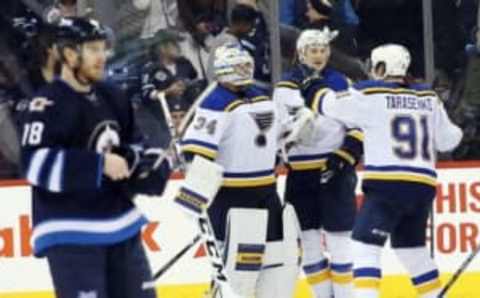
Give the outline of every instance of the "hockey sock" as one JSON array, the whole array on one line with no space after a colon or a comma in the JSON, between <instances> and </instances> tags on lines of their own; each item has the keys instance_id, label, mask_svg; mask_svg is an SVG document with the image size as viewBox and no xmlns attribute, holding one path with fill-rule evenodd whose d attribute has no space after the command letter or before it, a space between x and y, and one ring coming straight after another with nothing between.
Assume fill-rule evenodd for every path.
<instances>
[{"instance_id":1,"label":"hockey sock","mask_svg":"<svg viewBox=\"0 0 480 298\"><path fill-rule=\"evenodd\" d=\"M380 297L379 293L381 276L381 265L380 260L382 247L376 245L372 245L353 240L352 241L353 260L354 296L356 298L376 298Z\"/></svg>"},{"instance_id":2,"label":"hockey sock","mask_svg":"<svg viewBox=\"0 0 480 298\"><path fill-rule=\"evenodd\" d=\"M430 256L427 248L424 245L423 247L407 248L399 248L394 250L401 262L406 268L410 274L412 282L414 286L419 294L419 297L426 298L436 298L441 290L441 283L439 279L439 273L436 265Z\"/></svg>"},{"instance_id":3,"label":"hockey sock","mask_svg":"<svg viewBox=\"0 0 480 298\"><path fill-rule=\"evenodd\" d=\"M309 230L302 232L302 239L304 252L303 263L303 269L307 279L307 281L310 285L315 298L330 298L332 295L332 288L329 269L330 268L328 259L325 257L321 241L321 234L320 230Z\"/></svg>"},{"instance_id":4,"label":"hockey sock","mask_svg":"<svg viewBox=\"0 0 480 298\"><path fill-rule=\"evenodd\" d=\"M352 273L352 261L351 232L326 232L326 237L327 249L331 256L330 270L334 296L336 298L349 298L353 296L352 281L353 280Z\"/></svg>"}]
</instances>

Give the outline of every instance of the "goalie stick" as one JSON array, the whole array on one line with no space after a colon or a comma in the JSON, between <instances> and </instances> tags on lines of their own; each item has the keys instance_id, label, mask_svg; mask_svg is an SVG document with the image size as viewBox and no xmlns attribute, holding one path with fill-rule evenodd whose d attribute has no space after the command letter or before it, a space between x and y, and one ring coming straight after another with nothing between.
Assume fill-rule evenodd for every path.
<instances>
[{"instance_id":1,"label":"goalie stick","mask_svg":"<svg viewBox=\"0 0 480 298\"><path fill-rule=\"evenodd\" d=\"M221 295L226 294L226 297L236 297L229 284L220 250L216 242L210 221L206 212L204 212L196 219L200 232L193 241L186 246L155 274L157 278L163 274L179 260L186 252L190 247L194 246L197 241L204 238L206 251L209 257L212 268L214 284L218 285L220 290ZM177 144L181 137L184 133L188 124L196 109L207 95L218 85L214 82L206 88L188 111L181 123L177 131L174 126L168 106L166 102L166 98L160 93L158 97L162 107L172 139L169 146L175 153L175 155L179 157L178 161L186 168L185 160L182 157L180 152L178 152Z\"/></svg>"}]
</instances>

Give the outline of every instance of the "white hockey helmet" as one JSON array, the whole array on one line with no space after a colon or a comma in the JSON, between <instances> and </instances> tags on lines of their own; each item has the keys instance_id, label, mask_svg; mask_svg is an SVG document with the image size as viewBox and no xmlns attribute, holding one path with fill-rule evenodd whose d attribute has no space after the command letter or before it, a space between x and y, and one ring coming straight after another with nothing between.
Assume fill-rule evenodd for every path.
<instances>
[{"instance_id":1,"label":"white hockey helmet","mask_svg":"<svg viewBox=\"0 0 480 298\"><path fill-rule=\"evenodd\" d=\"M253 83L254 65L254 60L247 51L237 44L226 44L217 48L214 53L214 72L217 81L221 83L228 83L237 86L245 86Z\"/></svg>"},{"instance_id":2,"label":"white hockey helmet","mask_svg":"<svg viewBox=\"0 0 480 298\"><path fill-rule=\"evenodd\" d=\"M385 65L385 72L381 78L382 79L388 76L400 76L402 77L406 75L411 62L411 57L409 52L407 48L401 45L395 44L384 44L373 49L371 53L371 64L372 70L376 69L381 62Z\"/></svg>"},{"instance_id":3,"label":"white hockey helmet","mask_svg":"<svg viewBox=\"0 0 480 298\"><path fill-rule=\"evenodd\" d=\"M331 31L328 27L324 27L322 30L314 29L308 29L303 31L298 38L296 46L297 54L301 63L308 65L308 60L306 55L308 47L320 47L329 46L330 42L335 39L338 35L338 30Z\"/></svg>"}]
</instances>

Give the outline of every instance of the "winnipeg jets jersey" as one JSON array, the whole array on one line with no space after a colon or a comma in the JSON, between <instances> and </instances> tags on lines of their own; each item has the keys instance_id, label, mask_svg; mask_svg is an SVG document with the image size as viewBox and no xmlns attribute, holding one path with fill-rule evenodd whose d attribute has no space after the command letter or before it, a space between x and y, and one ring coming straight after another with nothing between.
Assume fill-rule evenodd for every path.
<instances>
[{"instance_id":1,"label":"winnipeg jets jersey","mask_svg":"<svg viewBox=\"0 0 480 298\"><path fill-rule=\"evenodd\" d=\"M113 182L103 175L103 153L109 151L113 146L130 144L135 141L135 134L132 109L128 102L117 89L110 85L100 83L94 87L91 94L78 93L62 80L56 80L39 91L30 102L23 131L22 143L23 165L26 178L32 186L33 229L32 240L35 255L41 255L49 247L62 244L103 245L119 242L135 235L147 221L140 211L132 203L130 194L126 190L127 182ZM164 183L157 188L163 189Z\"/></svg>"},{"instance_id":2,"label":"winnipeg jets jersey","mask_svg":"<svg viewBox=\"0 0 480 298\"><path fill-rule=\"evenodd\" d=\"M182 150L186 153L200 154L214 160L224 168L224 174L223 187L250 187L271 185L275 183L274 169L276 153L278 148L277 141L279 134L279 124L276 118L275 106L269 97L261 90L254 88L249 88L241 94L235 93L219 85L201 103L192 122L188 128L182 140Z\"/></svg>"},{"instance_id":3,"label":"winnipeg jets jersey","mask_svg":"<svg viewBox=\"0 0 480 298\"><path fill-rule=\"evenodd\" d=\"M365 165L364 184L370 182L413 182L431 186L436 186L436 177L435 164L437 151L448 151L454 149L462 139L462 131L450 121L442 103L436 94L423 85L417 84L406 86L396 83L380 81L365 81L357 84L350 90L351 95L340 98L336 97L332 92L325 92L321 89L310 97L317 112L336 119L348 124L360 127L365 135L364 143Z\"/></svg>"},{"instance_id":4,"label":"winnipeg jets jersey","mask_svg":"<svg viewBox=\"0 0 480 298\"><path fill-rule=\"evenodd\" d=\"M296 145L289 150L288 157L288 161L289 165L292 170L310 170L322 168L329 153L338 149L343 144L346 133L346 128L344 124L333 119L320 115L315 119L314 128L313 139L306 144L300 144ZM285 73L281 81L277 83L273 96L273 99L280 113L282 113L282 119L287 119L287 115L293 115L301 107L305 106L305 102L300 92L301 82L307 78L300 64L290 71ZM340 93L348 90L349 84L345 76L338 72L328 68L321 72L325 84L333 90ZM349 133L361 141L363 137L360 131L352 131Z\"/></svg>"}]
</instances>

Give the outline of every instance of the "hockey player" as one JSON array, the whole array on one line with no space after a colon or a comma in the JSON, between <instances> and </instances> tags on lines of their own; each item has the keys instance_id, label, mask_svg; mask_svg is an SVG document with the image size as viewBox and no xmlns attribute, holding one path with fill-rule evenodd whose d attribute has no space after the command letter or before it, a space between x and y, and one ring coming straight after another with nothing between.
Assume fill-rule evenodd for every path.
<instances>
[{"instance_id":1,"label":"hockey player","mask_svg":"<svg viewBox=\"0 0 480 298\"><path fill-rule=\"evenodd\" d=\"M301 224L304 249L303 268L315 298L329 298L333 295L337 298L351 297L351 242L350 238L355 216L355 187L357 179L354 167L361 157L363 135L359 129L348 129L342 124L330 118L319 116L315 119L314 137L309 144L295 146L289 151L288 158L289 171L287 177L285 199L294 206ZM338 35L337 31L330 31L327 27L322 30L304 30L297 41L297 52L299 63L290 71L285 74L274 90L274 100L283 113L292 113L306 105L300 91L302 81L312 75L319 76L324 84L339 94L348 90L349 84L346 77L327 66L330 53L330 42ZM324 231L326 243L330 258L325 255L322 243L322 230Z\"/></svg>"},{"instance_id":2,"label":"hockey player","mask_svg":"<svg viewBox=\"0 0 480 298\"><path fill-rule=\"evenodd\" d=\"M426 226L428 216L436 190L436 174L435 170L436 152L452 150L458 145L462 137L462 131L450 121L438 96L425 85L410 83L405 78L410 62L410 54L405 47L394 44L387 44L375 48L371 54L373 80L357 83L351 91L351 95L339 98L320 80L313 79L306 83L302 91L307 101L314 111L361 128L365 135L364 147L365 155L365 172L362 184L366 199L357 217L353 231L354 291L355 297L368 298L379 297L379 288L381 276L380 259L381 250L388 237L398 257L410 274L412 282L421 298L437 298L441 287L438 270L426 247Z\"/></svg>"},{"instance_id":3,"label":"hockey player","mask_svg":"<svg viewBox=\"0 0 480 298\"><path fill-rule=\"evenodd\" d=\"M102 26L96 21L79 18L64 18L59 25L56 42L63 68L61 77L38 91L30 103L22 140L25 176L32 187L32 203L33 225L32 242L35 256L47 258L57 298L83 297L112 298L155 297L154 289L142 289L143 282L152 278L140 237L140 229L147 221L131 200L134 193L161 194L169 171L167 161L155 168L151 167L152 161L158 161L158 152L143 150L135 145L136 139L131 107L128 102L116 88L102 81L106 57L105 33Z\"/></svg>"},{"instance_id":4,"label":"hockey player","mask_svg":"<svg viewBox=\"0 0 480 298\"><path fill-rule=\"evenodd\" d=\"M207 209L217 240L223 244L223 257L228 278L235 297L280 298L293 298L299 263L299 228L293 207L289 205L282 206L276 190L275 165L276 153L279 147L279 137L282 133L275 105L267 95L251 85L253 81L253 60L246 50L235 44L228 44L216 49L214 65L218 85L201 103L191 124L188 128L182 142L183 153L193 156L193 161L187 172L185 182L175 201L195 215ZM214 291L213 297L232 298L221 293ZM219 171L223 172L223 176L216 175ZM297 131L293 126L291 131Z\"/></svg>"}]
</instances>

